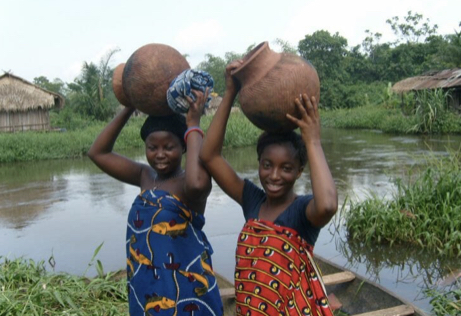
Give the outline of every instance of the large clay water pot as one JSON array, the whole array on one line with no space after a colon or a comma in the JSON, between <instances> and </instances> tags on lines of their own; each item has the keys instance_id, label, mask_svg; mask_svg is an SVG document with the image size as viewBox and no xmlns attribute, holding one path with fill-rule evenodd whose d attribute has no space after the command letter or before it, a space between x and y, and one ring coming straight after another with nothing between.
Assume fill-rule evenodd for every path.
<instances>
[{"instance_id":1,"label":"large clay water pot","mask_svg":"<svg viewBox=\"0 0 461 316\"><path fill-rule=\"evenodd\" d=\"M286 118L287 113L300 118L300 114L295 105L294 99L305 93L309 96L315 96L318 101L320 97L320 83L318 75L315 69L308 61L297 55L288 53L278 53L271 50L267 42L262 42L244 57L243 64L231 73L241 84L239 99L242 111L251 122L259 128L271 132L283 132L295 129L297 126Z\"/></svg>"},{"instance_id":2,"label":"large clay water pot","mask_svg":"<svg viewBox=\"0 0 461 316\"><path fill-rule=\"evenodd\" d=\"M171 82L183 71L190 68L186 59L176 50L168 45L152 43L141 47L132 54L127 61L124 67L122 79L122 84L124 93L130 104L142 112L148 114L161 116L174 113L169 107L165 96Z\"/></svg>"},{"instance_id":3,"label":"large clay water pot","mask_svg":"<svg viewBox=\"0 0 461 316\"><path fill-rule=\"evenodd\" d=\"M112 85L114 93L117 99L120 103L121 104L125 106L131 106L130 102L126 96L123 90L122 77L124 69L125 63L120 63L114 70L112 80Z\"/></svg>"}]
</instances>

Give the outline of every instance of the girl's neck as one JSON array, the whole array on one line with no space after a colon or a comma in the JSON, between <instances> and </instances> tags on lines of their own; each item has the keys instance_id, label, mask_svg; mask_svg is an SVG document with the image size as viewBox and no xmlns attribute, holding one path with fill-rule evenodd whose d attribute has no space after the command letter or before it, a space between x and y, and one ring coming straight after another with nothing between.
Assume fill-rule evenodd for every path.
<instances>
[{"instance_id":1,"label":"girl's neck","mask_svg":"<svg viewBox=\"0 0 461 316\"><path fill-rule=\"evenodd\" d=\"M267 198L262 204L259 211L259 218L262 219L268 220L273 222L277 219L279 215L283 213L290 204L294 201L297 195L292 191L282 197L277 199L273 199Z\"/></svg>"},{"instance_id":2,"label":"girl's neck","mask_svg":"<svg viewBox=\"0 0 461 316\"><path fill-rule=\"evenodd\" d=\"M167 174L161 175L157 173L155 177L155 181L159 181L163 182L168 180L176 178L182 175L184 172L180 166L179 168L172 172Z\"/></svg>"},{"instance_id":3,"label":"girl's neck","mask_svg":"<svg viewBox=\"0 0 461 316\"><path fill-rule=\"evenodd\" d=\"M296 197L297 196L294 192L293 190L292 190L285 195L279 198L273 198L271 199L270 197L266 196L266 200L265 202L267 206L272 207L276 207L287 204L291 204Z\"/></svg>"}]
</instances>

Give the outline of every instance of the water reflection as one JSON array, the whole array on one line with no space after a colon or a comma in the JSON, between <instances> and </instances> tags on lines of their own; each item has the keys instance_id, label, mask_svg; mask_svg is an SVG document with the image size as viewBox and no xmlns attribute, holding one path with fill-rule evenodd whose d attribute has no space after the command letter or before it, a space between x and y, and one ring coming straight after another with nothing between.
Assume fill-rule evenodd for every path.
<instances>
[{"instance_id":1,"label":"water reflection","mask_svg":"<svg viewBox=\"0 0 461 316\"><path fill-rule=\"evenodd\" d=\"M103 246L98 257L106 270L115 270L125 267L125 228L126 214L139 189L119 182L102 173L87 158L73 160L63 160L8 164L0 165L0 256L24 256L37 260L46 260L53 254L56 261L56 270L79 274L85 271L95 249L103 242ZM408 169L418 162L417 156L430 150L436 155L445 155L447 147L458 148L461 137L436 137L428 138L384 135L378 132L324 129L322 137L324 150L338 188L340 204L346 197L365 198L370 190L381 196L390 196L394 187L390 179L405 176ZM321 231L315 251L326 258L348 267L360 274L378 282L389 289L417 303L421 308L428 309L428 300L423 294L423 290L434 285L450 272L461 268L461 263L447 260L411 248L379 246L365 247L360 243L350 243L341 228L337 229L334 223ZM214 184L207 206L205 231L214 249L214 269L228 278L233 279L234 253L238 234L244 222L241 208ZM223 154L240 175L259 184L255 147L224 150ZM309 177L306 171L296 184L295 190L300 193L311 191ZM142 149L124 153L137 161L144 161L144 153Z\"/></svg>"}]
</instances>

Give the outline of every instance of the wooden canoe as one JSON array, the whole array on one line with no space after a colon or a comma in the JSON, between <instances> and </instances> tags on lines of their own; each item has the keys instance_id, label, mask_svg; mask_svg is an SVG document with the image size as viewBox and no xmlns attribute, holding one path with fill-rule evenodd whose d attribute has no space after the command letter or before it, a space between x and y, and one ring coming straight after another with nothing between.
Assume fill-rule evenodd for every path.
<instances>
[{"instance_id":1,"label":"wooden canoe","mask_svg":"<svg viewBox=\"0 0 461 316\"><path fill-rule=\"evenodd\" d=\"M315 259L321 271L328 295L330 299L330 304L335 311L334 314L344 316L348 315L359 316L403 316L407 315L420 316L429 316L425 312L415 306L411 303L397 296L379 285L369 281L321 257L316 255ZM231 282L220 277L220 290L226 316L235 315L235 293L233 285Z\"/></svg>"}]
</instances>

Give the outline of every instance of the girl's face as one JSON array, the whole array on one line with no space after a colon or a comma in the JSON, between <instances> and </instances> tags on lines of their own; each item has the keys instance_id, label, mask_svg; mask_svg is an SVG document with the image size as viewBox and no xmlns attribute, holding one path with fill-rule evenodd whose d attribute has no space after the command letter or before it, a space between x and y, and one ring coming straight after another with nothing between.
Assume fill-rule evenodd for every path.
<instances>
[{"instance_id":1,"label":"girl's face","mask_svg":"<svg viewBox=\"0 0 461 316\"><path fill-rule=\"evenodd\" d=\"M152 168L156 170L159 175L166 175L176 172L179 167L180 169L184 149L178 137L170 132L162 131L157 131L152 133L146 138L145 145L146 157L149 164Z\"/></svg>"},{"instance_id":2,"label":"girl's face","mask_svg":"<svg viewBox=\"0 0 461 316\"><path fill-rule=\"evenodd\" d=\"M266 147L261 154L259 165L259 178L268 198L280 198L291 192L296 181L302 173L303 169L300 164L299 160L296 156L295 151L291 144L286 143L284 144L273 144Z\"/></svg>"}]
</instances>

